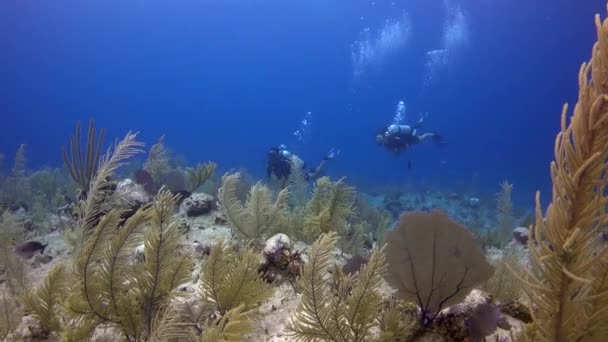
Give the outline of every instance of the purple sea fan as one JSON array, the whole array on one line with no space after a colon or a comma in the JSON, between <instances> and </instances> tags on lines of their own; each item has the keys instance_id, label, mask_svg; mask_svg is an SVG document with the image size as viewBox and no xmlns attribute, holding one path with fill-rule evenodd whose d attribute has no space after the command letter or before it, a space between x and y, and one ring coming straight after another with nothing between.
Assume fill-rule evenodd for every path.
<instances>
[{"instance_id":1,"label":"purple sea fan","mask_svg":"<svg viewBox=\"0 0 608 342\"><path fill-rule=\"evenodd\" d=\"M508 322L506 318L494 304L490 303L484 303L477 306L474 310L469 313L468 317L465 321L465 325L470 338L471 342L481 342L485 337L490 335L498 328L510 330L511 326Z\"/></svg>"}]
</instances>

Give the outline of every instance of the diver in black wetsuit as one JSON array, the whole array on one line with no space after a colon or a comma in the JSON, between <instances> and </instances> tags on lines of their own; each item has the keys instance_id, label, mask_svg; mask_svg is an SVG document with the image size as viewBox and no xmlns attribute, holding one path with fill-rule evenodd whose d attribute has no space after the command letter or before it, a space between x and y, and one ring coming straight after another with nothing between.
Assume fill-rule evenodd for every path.
<instances>
[{"instance_id":1,"label":"diver in black wetsuit","mask_svg":"<svg viewBox=\"0 0 608 342\"><path fill-rule=\"evenodd\" d=\"M317 167L308 169L302 159L288 150L285 145L279 145L281 146L271 148L267 155L267 176L273 176L285 183L292 171L292 165L300 165L304 174L306 181L309 181L318 178L322 171L325 164L328 160L333 159L341 153L338 149L332 148L326 156L322 160Z\"/></svg>"},{"instance_id":2,"label":"diver in black wetsuit","mask_svg":"<svg viewBox=\"0 0 608 342\"><path fill-rule=\"evenodd\" d=\"M378 144L383 146L395 154L398 155L412 146L428 140L432 140L438 143L443 143L443 139L439 134L431 132L420 134L418 134L417 129L420 128L424 120L424 116L422 116L415 124L411 125L392 124L382 129L382 131L375 137Z\"/></svg>"}]
</instances>

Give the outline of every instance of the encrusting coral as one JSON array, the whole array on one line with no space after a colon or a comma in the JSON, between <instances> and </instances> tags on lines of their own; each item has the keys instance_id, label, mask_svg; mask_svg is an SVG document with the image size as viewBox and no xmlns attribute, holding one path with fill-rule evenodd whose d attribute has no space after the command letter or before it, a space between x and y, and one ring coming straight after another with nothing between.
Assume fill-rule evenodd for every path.
<instances>
[{"instance_id":1,"label":"encrusting coral","mask_svg":"<svg viewBox=\"0 0 608 342\"><path fill-rule=\"evenodd\" d=\"M551 174L553 182L553 197L544 215L538 192L536 198L536 221L528 244L534 269L525 276L526 290L533 305L531 312L534 323L527 336L539 341L605 341L608 333L608 246L603 238L608 221L608 162L608 20L603 21L596 14L597 41L593 47L591 60L580 67L578 101L568 124L567 119L568 105L563 107L560 131L555 140L555 161L551 163Z\"/></svg>"},{"instance_id":2,"label":"encrusting coral","mask_svg":"<svg viewBox=\"0 0 608 342\"><path fill-rule=\"evenodd\" d=\"M388 261L388 280L402 298L416 302L420 309L420 325L425 328L431 325L442 309L462 301L474 286L481 284L492 275L493 269L487 262L483 252L470 232L463 226L453 221L444 213L439 210L430 213L418 212L409 213L402 216L396 228L387 234L386 257Z\"/></svg>"}]
</instances>

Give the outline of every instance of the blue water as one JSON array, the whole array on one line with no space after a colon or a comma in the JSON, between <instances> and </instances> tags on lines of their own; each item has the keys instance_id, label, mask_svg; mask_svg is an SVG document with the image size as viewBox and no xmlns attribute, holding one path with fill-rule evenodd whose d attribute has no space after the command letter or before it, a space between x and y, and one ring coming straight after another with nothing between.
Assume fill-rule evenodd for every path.
<instances>
[{"instance_id":1,"label":"blue water","mask_svg":"<svg viewBox=\"0 0 608 342\"><path fill-rule=\"evenodd\" d=\"M413 182L457 189L476 184L488 191L497 191L499 182L506 179L515 184L515 196L530 205L533 192L540 188L549 199L549 167L563 103L576 101L578 66L589 57L595 34L593 14L606 12L601 0L410 0L406 1L332 0L186 0L182 1L138 0L4 0L0 2L0 151L10 155L21 142L28 145L30 166L61 165L60 146L67 142L76 121L94 118L99 126L107 128L111 140L131 130L141 131L141 138L149 144L165 133L168 146L191 161L214 160L226 169L244 167L262 177L265 153L270 146L285 143L314 165L332 145L341 147L342 155L328 166L327 173L334 177L346 176L357 184ZM398 101L406 102L408 121L416 120L420 112L429 112L423 130L440 132L448 143L440 149L432 144L418 146L397 158L375 144L375 135L380 128L391 123ZM446 48L446 31L450 39L448 57L429 75L427 51ZM352 56L359 41L367 41L375 48L358 72ZM298 144L293 134L308 111L312 113L309 140ZM389 35L397 24L401 35ZM385 41L377 43L384 31Z\"/></svg>"}]
</instances>

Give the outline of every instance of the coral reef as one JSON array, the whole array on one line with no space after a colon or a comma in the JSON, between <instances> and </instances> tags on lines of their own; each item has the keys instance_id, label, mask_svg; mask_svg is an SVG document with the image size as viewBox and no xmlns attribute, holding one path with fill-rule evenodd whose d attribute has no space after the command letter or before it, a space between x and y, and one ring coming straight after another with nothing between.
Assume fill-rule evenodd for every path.
<instances>
[{"instance_id":1,"label":"coral reef","mask_svg":"<svg viewBox=\"0 0 608 342\"><path fill-rule=\"evenodd\" d=\"M297 338L297 340L306 341L324 340L329 341L368 341L370 337L370 331L378 315L378 308L382 303L382 298L378 292L383 277L386 271L386 264L382 250L375 250L372 254L368 263L352 276L335 275L337 287L334 295L327 279L329 270L331 266L331 253L336 246L337 238L336 233L322 234L313 245L309 256L310 260L303 268L298 285L302 292L302 302L299 310L295 313L290 321L289 328Z\"/></svg>"},{"instance_id":2,"label":"coral reef","mask_svg":"<svg viewBox=\"0 0 608 342\"><path fill-rule=\"evenodd\" d=\"M513 208L512 197L513 185L505 181L500 184L501 190L496 196L497 207L498 225L497 230L502 247L511 240L512 232L514 226Z\"/></svg>"},{"instance_id":3,"label":"coral reef","mask_svg":"<svg viewBox=\"0 0 608 342\"><path fill-rule=\"evenodd\" d=\"M187 169L187 189L189 192L193 192L200 188L204 183L212 177L217 167L217 164L212 162L207 162L203 164L197 164L195 168L191 168Z\"/></svg>"},{"instance_id":4,"label":"coral reef","mask_svg":"<svg viewBox=\"0 0 608 342\"><path fill-rule=\"evenodd\" d=\"M204 266L201 280L200 294L204 301L213 305L215 309L220 315L224 315L231 310L240 306L240 310L249 311L271 295L272 288L263 280L258 272L259 262L258 255L251 248L239 254L223 242L219 242L212 249L209 257Z\"/></svg>"},{"instance_id":5,"label":"coral reef","mask_svg":"<svg viewBox=\"0 0 608 342\"><path fill-rule=\"evenodd\" d=\"M580 67L578 100L569 123L567 119L568 105L563 105L561 129L555 140L555 161L551 163L551 173L553 184L552 200L544 214L540 201L540 194L536 195L536 221L528 243L533 269L524 276L526 288L533 306L532 314L533 324L526 336L539 341L603 341L608 334L608 262L607 254L608 248L602 238L607 222L607 206L606 177L608 173L608 65L608 19L603 21L596 14L597 41L593 47L591 60Z\"/></svg>"},{"instance_id":6,"label":"coral reef","mask_svg":"<svg viewBox=\"0 0 608 342\"><path fill-rule=\"evenodd\" d=\"M488 264L482 251L469 231L463 226L453 221L443 212L436 211L429 213L410 213L402 216L397 227L387 235L388 282L398 289L398 294L402 297L416 302L420 309L420 322L422 327L430 326L443 308L462 301L474 286L481 284L492 275L492 267Z\"/></svg>"},{"instance_id":7,"label":"coral reef","mask_svg":"<svg viewBox=\"0 0 608 342\"><path fill-rule=\"evenodd\" d=\"M84 152L82 146L81 124L77 122L75 135L70 138L70 154L65 146L62 147L62 153L64 162L70 172L73 179L78 185L82 193L83 199L86 195L94 176L97 174L98 164L102 150L101 150L105 134L105 130L101 129L97 133L93 120L89 120L88 133Z\"/></svg>"},{"instance_id":8,"label":"coral reef","mask_svg":"<svg viewBox=\"0 0 608 342\"><path fill-rule=\"evenodd\" d=\"M244 204L237 198L237 187L240 178L240 174L226 174L222 180L222 186L219 192L218 197L223 212L237 234L242 237L249 239L260 239L276 231L281 223L283 212L286 207L288 198L288 193L287 189L281 190L273 203L273 195L269 188L259 183L255 184L249 191L246 202Z\"/></svg>"}]
</instances>

